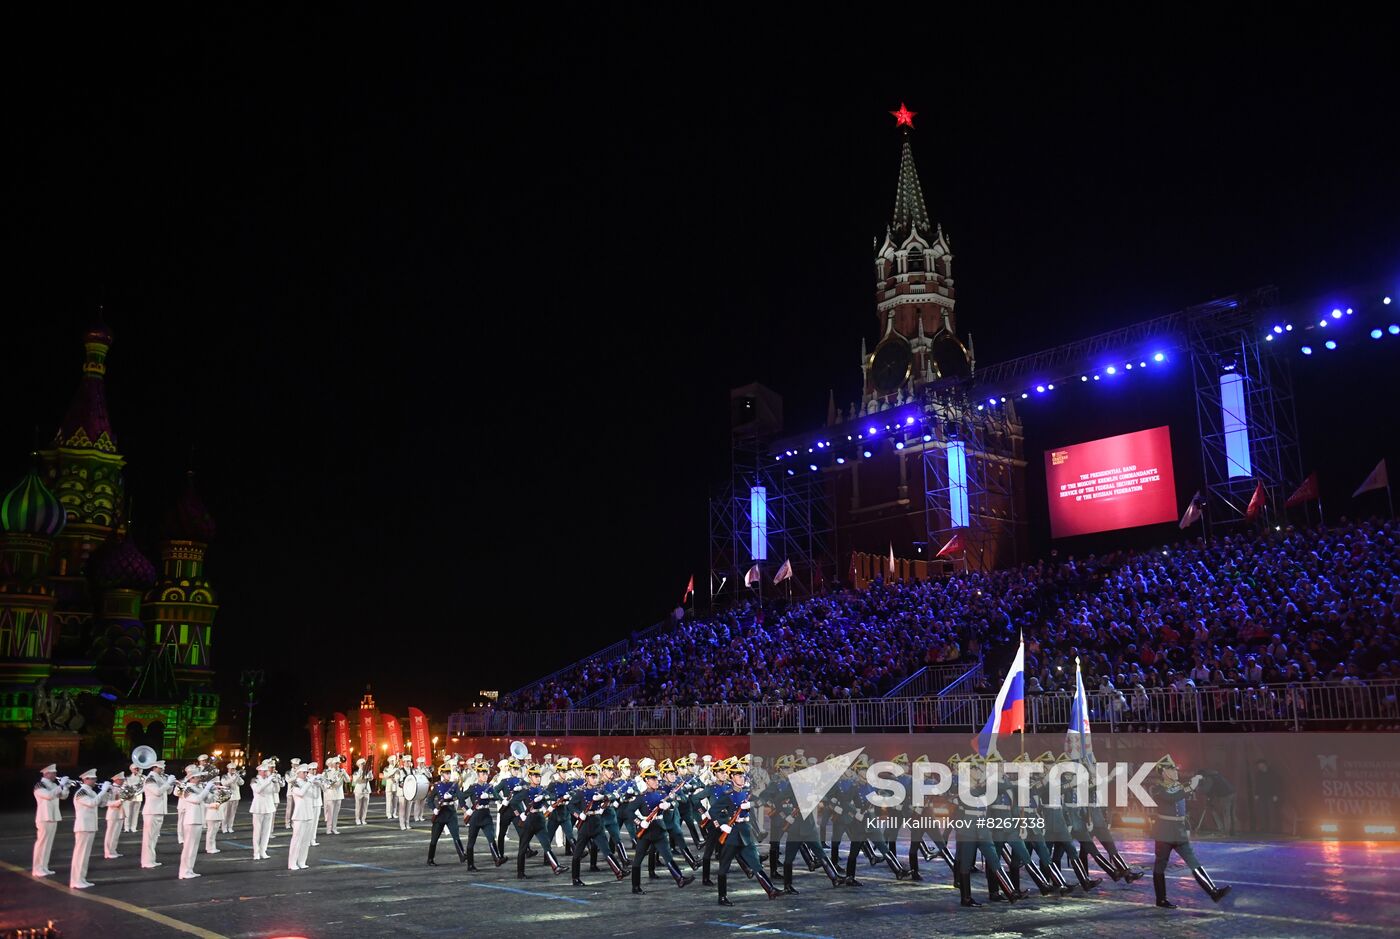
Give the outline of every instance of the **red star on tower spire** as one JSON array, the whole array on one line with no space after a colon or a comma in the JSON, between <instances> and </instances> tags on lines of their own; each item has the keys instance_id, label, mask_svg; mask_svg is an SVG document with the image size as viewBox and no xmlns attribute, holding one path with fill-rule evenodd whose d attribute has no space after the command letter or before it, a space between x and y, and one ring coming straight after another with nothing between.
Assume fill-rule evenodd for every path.
<instances>
[{"instance_id":1,"label":"red star on tower spire","mask_svg":"<svg viewBox=\"0 0 1400 939\"><path fill-rule=\"evenodd\" d=\"M900 107L897 111L888 112L896 118L896 126L907 126L912 130L914 126L913 119L918 112L909 111L902 101Z\"/></svg>"}]
</instances>

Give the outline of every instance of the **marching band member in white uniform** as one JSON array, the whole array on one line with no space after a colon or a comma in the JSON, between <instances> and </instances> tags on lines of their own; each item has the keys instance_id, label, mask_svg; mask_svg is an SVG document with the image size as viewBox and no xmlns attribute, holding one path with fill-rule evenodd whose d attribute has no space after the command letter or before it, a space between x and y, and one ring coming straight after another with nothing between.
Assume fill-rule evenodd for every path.
<instances>
[{"instance_id":1,"label":"marching band member in white uniform","mask_svg":"<svg viewBox=\"0 0 1400 939\"><path fill-rule=\"evenodd\" d=\"M221 830L224 833L232 833L241 797L241 790L244 783L242 770L230 768L223 778L223 784L229 791L229 797L224 806L223 819Z\"/></svg>"},{"instance_id":2,"label":"marching band member in white uniform","mask_svg":"<svg viewBox=\"0 0 1400 939\"><path fill-rule=\"evenodd\" d=\"M418 778L417 790L413 804L412 820L417 821L425 821L425 812L426 800L433 783L430 777L426 758L419 756L417 760L416 774Z\"/></svg>"},{"instance_id":3,"label":"marching band member in white uniform","mask_svg":"<svg viewBox=\"0 0 1400 939\"><path fill-rule=\"evenodd\" d=\"M293 813L294 808L292 799L289 792L285 810L284 821L284 827L289 829L292 827ZM292 758L290 771L291 775L288 780L289 787L292 780L298 771L302 761L298 758Z\"/></svg>"},{"instance_id":4,"label":"marching band member in white uniform","mask_svg":"<svg viewBox=\"0 0 1400 939\"><path fill-rule=\"evenodd\" d=\"M197 765L192 765L187 768L187 777L181 803L187 805L182 826L184 835L179 875L179 879L189 879L201 876L194 869L199 850L202 831L205 821L205 805L213 798L214 780L201 783L197 781L201 771Z\"/></svg>"},{"instance_id":5,"label":"marching band member in white uniform","mask_svg":"<svg viewBox=\"0 0 1400 939\"><path fill-rule=\"evenodd\" d=\"M274 818L277 806L277 794L280 787L277 779L272 774L272 766L265 762L258 766L258 774L253 780L251 786L253 796L251 804L251 813L253 829L253 860L268 859L267 849L270 836L275 825Z\"/></svg>"},{"instance_id":6,"label":"marching band member in white uniform","mask_svg":"<svg viewBox=\"0 0 1400 939\"><path fill-rule=\"evenodd\" d=\"M327 758L326 783L324 797L324 816L327 834L339 834L338 825L338 818L345 795L344 786L344 776L338 755Z\"/></svg>"},{"instance_id":7,"label":"marching band member in white uniform","mask_svg":"<svg viewBox=\"0 0 1400 939\"><path fill-rule=\"evenodd\" d=\"M105 795L106 823L103 851L105 859L115 859L123 856L117 852L120 836L124 829L126 811L130 800L124 798L121 791L127 779L125 773L118 772L112 776L109 787Z\"/></svg>"},{"instance_id":8,"label":"marching band member in white uniform","mask_svg":"<svg viewBox=\"0 0 1400 939\"><path fill-rule=\"evenodd\" d=\"M124 819L123 832L138 832L139 828L141 809L144 796L144 778L137 765L133 763L129 768L129 775L123 780L122 785L136 788L134 797L123 800L124 812Z\"/></svg>"},{"instance_id":9,"label":"marching band member in white uniform","mask_svg":"<svg viewBox=\"0 0 1400 939\"><path fill-rule=\"evenodd\" d=\"M313 794L318 787L308 779L310 769L309 765L301 765L296 768L294 781L288 786L289 800L293 807L293 832L288 863L288 870L299 870L308 868L306 862L311 843L312 829L317 817Z\"/></svg>"},{"instance_id":10,"label":"marching band member in white uniform","mask_svg":"<svg viewBox=\"0 0 1400 939\"><path fill-rule=\"evenodd\" d=\"M373 777L368 765L367 759L362 757L357 760L357 768L353 776L352 785L355 804L355 825L367 825L367 816L372 789Z\"/></svg>"},{"instance_id":11,"label":"marching band member in white uniform","mask_svg":"<svg viewBox=\"0 0 1400 939\"><path fill-rule=\"evenodd\" d=\"M36 801L36 839L33 852L32 873L35 877L51 876L54 872L48 866L58 823L62 819L59 801L70 794L72 782L66 777L57 779L57 768L54 763L41 770L41 776L34 788L34 797Z\"/></svg>"},{"instance_id":12,"label":"marching band member in white uniform","mask_svg":"<svg viewBox=\"0 0 1400 939\"><path fill-rule=\"evenodd\" d=\"M387 819L397 818L397 804L398 778L397 757L392 755L388 759L387 764L380 774L385 796L385 815Z\"/></svg>"},{"instance_id":13,"label":"marching band member in white uniform","mask_svg":"<svg viewBox=\"0 0 1400 939\"><path fill-rule=\"evenodd\" d=\"M168 807L168 796L175 784L175 778L164 774L165 761L157 761L143 781L143 793L144 799L142 811L143 824L141 866L146 869L161 866L161 862L156 859L156 848Z\"/></svg>"},{"instance_id":14,"label":"marching band member in white uniform","mask_svg":"<svg viewBox=\"0 0 1400 939\"><path fill-rule=\"evenodd\" d=\"M229 801L219 801L220 788L223 784L221 779L217 778L211 781L211 796L204 806L204 849L207 854L222 853L217 847L217 837L224 824L224 819L229 807Z\"/></svg>"},{"instance_id":15,"label":"marching band member in white uniform","mask_svg":"<svg viewBox=\"0 0 1400 939\"><path fill-rule=\"evenodd\" d=\"M310 846L319 846L318 835L323 812L324 792L324 777L317 778L319 765L315 760L306 764L311 775L309 780L312 784L310 795L314 812L311 827Z\"/></svg>"},{"instance_id":16,"label":"marching band member in white uniform","mask_svg":"<svg viewBox=\"0 0 1400 939\"><path fill-rule=\"evenodd\" d=\"M82 773L80 786L73 794L74 812L74 845L70 868L69 889L85 889L94 885L86 878L92 847L97 829L98 809L103 804L111 783L104 783L100 790L92 789L98 776L95 768Z\"/></svg>"}]
</instances>

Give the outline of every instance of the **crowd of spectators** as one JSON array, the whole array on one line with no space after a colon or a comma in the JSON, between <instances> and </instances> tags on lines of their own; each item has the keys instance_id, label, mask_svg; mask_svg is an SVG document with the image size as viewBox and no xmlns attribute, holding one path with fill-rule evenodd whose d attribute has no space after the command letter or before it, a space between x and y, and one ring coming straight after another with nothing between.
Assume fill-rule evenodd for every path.
<instances>
[{"instance_id":1,"label":"crowd of spectators","mask_svg":"<svg viewBox=\"0 0 1400 939\"><path fill-rule=\"evenodd\" d=\"M1072 693L1077 655L1089 690L1105 693L1128 715L1155 689L1214 691L1400 678L1397 619L1400 615L1400 560L1394 523L1388 521L1236 534L1184 542L1153 550L1048 560L998 572L960 574L924 582L876 582L864 591L839 590L793 602L750 603L709 616L686 616L635 641L624 655L593 658L501 701L505 709L557 709L610 699L617 705L676 705L759 702L781 704L879 697L924 665L987 661L975 690L994 692L1022 634L1026 642L1027 694Z\"/></svg>"}]
</instances>

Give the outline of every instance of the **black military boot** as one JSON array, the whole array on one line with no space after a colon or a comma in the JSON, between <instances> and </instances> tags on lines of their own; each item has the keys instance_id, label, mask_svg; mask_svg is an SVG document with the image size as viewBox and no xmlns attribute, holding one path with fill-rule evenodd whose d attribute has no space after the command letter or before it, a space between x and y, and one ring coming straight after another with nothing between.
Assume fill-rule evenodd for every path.
<instances>
[{"instance_id":1,"label":"black military boot","mask_svg":"<svg viewBox=\"0 0 1400 939\"><path fill-rule=\"evenodd\" d=\"M678 888L683 888L694 881L694 877L689 875L684 875L677 864L673 863L668 865L668 869L676 883Z\"/></svg>"},{"instance_id":2,"label":"black military boot","mask_svg":"<svg viewBox=\"0 0 1400 939\"><path fill-rule=\"evenodd\" d=\"M789 895L795 895L799 892L792 886L793 868L791 862L786 862L783 868L783 886L782 893Z\"/></svg>"},{"instance_id":3,"label":"black military boot","mask_svg":"<svg viewBox=\"0 0 1400 939\"><path fill-rule=\"evenodd\" d=\"M733 904L727 897L727 876L722 874L718 878L718 904L722 906L733 906Z\"/></svg>"},{"instance_id":4,"label":"black military boot","mask_svg":"<svg viewBox=\"0 0 1400 939\"><path fill-rule=\"evenodd\" d=\"M760 869L755 871L755 876L764 890L770 900L774 899L782 894L781 890L774 886L773 882Z\"/></svg>"},{"instance_id":5,"label":"black military boot","mask_svg":"<svg viewBox=\"0 0 1400 939\"><path fill-rule=\"evenodd\" d=\"M1219 903L1231 890L1231 886L1218 887L1203 867L1197 867L1192 870L1193 876L1215 903Z\"/></svg>"},{"instance_id":6,"label":"black military boot","mask_svg":"<svg viewBox=\"0 0 1400 939\"><path fill-rule=\"evenodd\" d=\"M971 879L968 873L956 872L955 877L960 894L960 902L963 907L979 907L984 905L977 901L973 898L971 890Z\"/></svg>"},{"instance_id":7,"label":"black military boot","mask_svg":"<svg viewBox=\"0 0 1400 939\"><path fill-rule=\"evenodd\" d=\"M1153 871L1153 881L1156 906L1168 909L1173 909L1177 907L1172 903L1166 898L1166 881L1165 872Z\"/></svg>"},{"instance_id":8,"label":"black military boot","mask_svg":"<svg viewBox=\"0 0 1400 939\"><path fill-rule=\"evenodd\" d=\"M616 880L623 880L627 875L627 871L612 858L608 857L606 862L610 870L614 873Z\"/></svg>"}]
</instances>

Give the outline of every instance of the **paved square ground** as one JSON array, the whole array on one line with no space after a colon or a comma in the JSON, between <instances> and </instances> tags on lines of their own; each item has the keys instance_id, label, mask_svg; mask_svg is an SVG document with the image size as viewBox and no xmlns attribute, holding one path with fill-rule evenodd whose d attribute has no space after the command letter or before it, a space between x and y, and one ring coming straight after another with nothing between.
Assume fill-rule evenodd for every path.
<instances>
[{"instance_id":1,"label":"paved square ground","mask_svg":"<svg viewBox=\"0 0 1400 939\"><path fill-rule=\"evenodd\" d=\"M241 813L234 834L220 836L221 853L198 858L199 879L180 881L172 815L160 840L161 869L139 868L139 835L124 834L120 860L102 859L100 831L88 877L97 886L84 892L66 888L71 845L71 814L65 810L51 864L57 876L37 881L29 875L33 833L31 813L0 815L0 927L41 925L51 918L68 939L134 935L147 939L187 936L263 939L285 936L344 939L350 935L421 936L654 936L657 931L683 926L687 937L768 936L846 939L873 937L1109 935L1117 937L1273 937L1394 935L1400 924L1400 844L1198 842L1198 853L1217 881L1236 887L1227 910L1211 904L1182 867L1170 871L1170 891L1180 910L1156 909L1149 877L1128 888L1107 881L1088 898L1038 899L965 911L942 863L925 863L923 883L897 882L887 869L860 864L861 889L833 889L820 873L807 873L799 862L795 884L801 893L770 901L737 871L730 879L733 908L718 907L714 890L697 883L678 891L669 879L645 882L646 895L633 896L629 884L584 869L585 888L570 887L567 871L556 878L533 858L528 881L515 880L513 864L497 869L488 862L474 875L458 864L450 841L439 845L439 867L426 867L427 826L404 832L385 818L379 802L368 826L342 825L342 835L321 834L305 871L289 872L284 864L290 833L278 826L269 862L251 860L249 817ZM1120 840L1129 861L1150 867L1149 844ZM478 844L479 865L488 853ZM979 875L977 896L986 897Z\"/></svg>"}]
</instances>

